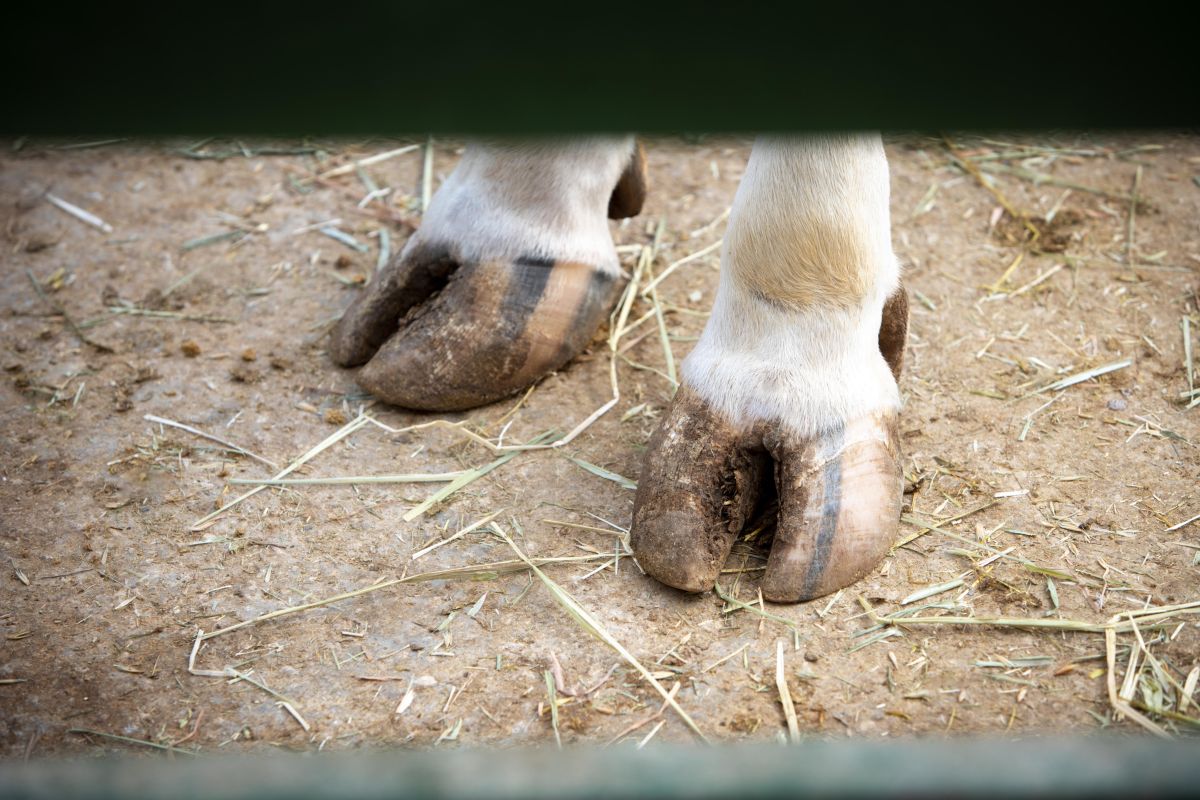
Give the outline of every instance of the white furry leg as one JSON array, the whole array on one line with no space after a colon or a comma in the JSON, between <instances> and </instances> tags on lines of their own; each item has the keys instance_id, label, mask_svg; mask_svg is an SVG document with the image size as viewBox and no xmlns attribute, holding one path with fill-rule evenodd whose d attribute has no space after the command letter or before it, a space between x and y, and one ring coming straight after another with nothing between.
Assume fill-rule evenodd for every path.
<instances>
[{"instance_id":1,"label":"white furry leg","mask_svg":"<svg viewBox=\"0 0 1200 800\"><path fill-rule=\"evenodd\" d=\"M899 285L899 269L891 248L887 165L878 136L758 141L737 194L722 255L721 283L710 319L699 343L682 366L683 378L718 411L735 424L748 425L757 421L780 422L798 436L812 435L845 420L872 413L898 410L899 398L894 379L880 351L879 336L884 303Z\"/></svg>"},{"instance_id":2,"label":"white furry leg","mask_svg":"<svg viewBox=\"0 0 1200 800\"><path fill-rule=\"evenodd\" d=\"M610 198L634 152L634 137L593 137L512 142L472 141L468 146L459 164L435 195L418 231L409 243L408 248L444 247L459 261L506 260L533 256L550 260L587 264L615 275L620 271L606 218Z\"/></svg>"},{"instance_id":3,"label":"white furry leg","mask_svg":"<svg viewBox=\"0 0 1200 800\"><path fill-rule=\"evenodd\" d=\"M642 568L663 582L692 592L711 589L741 528L750 520L764 482L773 483L780 507L774 542L761 588L766 598L791 603L835 591L868 573L895 540L902 489L896 422L899 400L896 383L908 315L890 242L887 167L879 137L759 140L737 195L722 256L722 276L714 309L700 342L683 364L681 388L647 451L635 504L631 541Z\"/></svg>"},{"instance_id":4,"label":"white furry leg","mask_svg":"<svg viewBox=\"0 0 1200 800\"><path fill-rule=\"evenodd\" d=\"M760 298L723 285L709 322L699 343L682 365L683 380L723 417L743 429L764 422L781 424L798 437L816 435L855 417L899 410L899 396L896 381L880 349L879 339L883 302L882 297L853 310L817 309L795 311L780 307Z\"/></svg>"}]
</instances>

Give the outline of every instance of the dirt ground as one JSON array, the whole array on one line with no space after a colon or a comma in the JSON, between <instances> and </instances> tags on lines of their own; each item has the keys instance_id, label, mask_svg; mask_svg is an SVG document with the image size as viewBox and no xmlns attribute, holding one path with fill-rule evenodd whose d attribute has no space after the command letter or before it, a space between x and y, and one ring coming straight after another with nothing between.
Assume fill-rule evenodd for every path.
<instances>
[{"instance_id":1,"label":"dirt ground","mask_svg":"<svg viewBox=\"0 0 1200 800\"><path fill-rule=\"evenodd\" d=\"M435 419L375 404L325 354L328 330L373 269L386 230L394 253L419 220L424 164L421 148L314 183L310 177L408 142L4 142L0 155L3 285L0 312L0 756L149 751L112 735L196 751L528 744L564 743L693 739L686 726L615 652L587 634L528 572L400 584L222 634L204 642L191 675L187 661L198 634L398 577L515 558L486 525L414 559L411 555L489 514L529 555L592 557L544 569L659 678L710 739L776 739L788 734L776 678L778 641L800 736L829 738L1140 730L1109 705L1103 633L925 623L878 630L864 611L993 617L1102 622L1121 612L1200 600L1200 520L1200 463L1200 407L1189 408L1183 319L1200 351L1200 137L1153 134L958 137L953 155L942 138L890 138L894 240L914 296L909 355L902 383L907 516L938 527L902 545L866 580L828 599L758 612L662 588L619 553L634 492L565 458L570 456L636 481L643 449L672 391L654 317L622 338L619 403L562 450L522 453L409 522L403 516L440 487L428 484L305 485L260 491L198 531L192 525L243 490L229 479L270 477L276 469L146 415L188 424L286 466L361 411L394 429ZM628 269L659 232L654 273L718 241L751 141L701 137L647 141L653 190L642 217L612 226ZM396 433L368 424L312 458L293 478L442 472L488 465L497 455L456 431L435 427ZM508 444L571 429L610 397L608 348L600 338L586 354L521 398L447 418ZM1200 663L1200 618L1183 614L1140 630L1158 666L1140 657L1131 700L1168 711L1151 717L1168 732L1186 732L1180 686ZM675 360L683 359L701 330L718 281L718 255L713 250L680 266L658 287ZM746 543L730 559L723 590L754 603L762 552ZM435 142L431 188L453 169L461 143ZM54 206L46 192L103 218L107 233ZM1116 679L1123 682L1134 635L1117 635ZM546 673L561 665L557 721L551 713ZM359 249L320 233L318 224L334 219ZM1039 237L1002 212L1002 201L1031 216ZM1052 382L1113 364L1111 372L1055 389ZM361 204L372 184L391 191ZM905 521L905 539L925 530ZM631 321L652 309L638 300Z\"/></svg>"}]
</instances>

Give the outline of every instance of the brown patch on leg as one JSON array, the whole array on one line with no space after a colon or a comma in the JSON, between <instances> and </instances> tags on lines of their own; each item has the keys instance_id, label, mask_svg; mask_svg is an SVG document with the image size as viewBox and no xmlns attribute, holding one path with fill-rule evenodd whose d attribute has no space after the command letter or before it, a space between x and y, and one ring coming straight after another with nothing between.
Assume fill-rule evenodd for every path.
<instances>
[{"instance_id":1,"label":"brown patch on leg","mask_svg":"<svg viewBox=\"0 0 1200 800\"><path fill-rule=\"evenodd\" d=\"M743 433L719 418L699 396L684 385L679 389L663 422L648 445L634 505L631 544L639 564L649 575L666 584L689 592L702 592L712 589L735 541L753 511L761 478L768 465L765 452Z\"/></svg>"},{"instance_id":2,"label":"brown patch on leg","mask_svg":"<svg viewBox=\"0 0 1200 800\"><path fill-rule=\"evenodd\" d=\"M901 285L888 298L883 308L881 324L878 340L881 353L891 368L894 378L898 381L901 374L906 347L909 318L909 298L905 288Z\"/></svg>"},{"instance_id":3,"label":"brown patch on leg","mask_svg":"<svg viewBox=\"0 0 1200 800\"><path fill-rule=\"evenodd\" d=\"M632 155L609 199L608 214L609 219L622 219L636 216L641 213L648 190L648 173L645 152L641 142L637 141Z\"/></svg>"},{"instance_id":4,"label":"brown patch on leg","mask_svg":"<svg viewBox=\"0 0 1200 800\"><path fill-rule=\"evenodd\" d=\"M381 400L407 408L442 411L467 409L492 402L521 390L577 355L590 341L614 301L617 287L613 277L585 265L526 258L511 263L493 262L463 266L434 298L413 309L399 324L399 328L357 376L360 384Z\"/></svg>"}]
</instances>

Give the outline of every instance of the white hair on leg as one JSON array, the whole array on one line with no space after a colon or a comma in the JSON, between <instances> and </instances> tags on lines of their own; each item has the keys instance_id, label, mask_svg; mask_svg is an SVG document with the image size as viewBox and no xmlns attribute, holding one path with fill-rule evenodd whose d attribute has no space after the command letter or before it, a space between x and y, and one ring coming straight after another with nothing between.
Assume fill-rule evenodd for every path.
<instances>
[{"instance_id":1,"label":"white hair on leg","mask_svg":"<svg viewBox=\"0 0 1200 800\"><path fill-rule=\"evenodd\" d=\"M777 421L799 436L811 436L863 415L899 409L898 388L878 344L883 303L899 284L899 266L891 248L887 165L879 136L847 136L804 139L759 139L736 196L722 255L722 275L712 314L699 343L682 365L683 378L723 416L742 426L758 420Z\"/></svg>"},{"instance_id":2,"label":"white hair on leg","mask_svg":"<svg viewBox=\"0 0 1200 800\"><path fill-rule=\"evenodd\" d=\"M456 168L434 196L417 235L412 238L424 244L445 243L461 261L500 261L532 256L590 265L613 275L620 271L606 215L610 194L635 150L632 136L511 142L471 141Z\"/></svg>"}]
</instances>

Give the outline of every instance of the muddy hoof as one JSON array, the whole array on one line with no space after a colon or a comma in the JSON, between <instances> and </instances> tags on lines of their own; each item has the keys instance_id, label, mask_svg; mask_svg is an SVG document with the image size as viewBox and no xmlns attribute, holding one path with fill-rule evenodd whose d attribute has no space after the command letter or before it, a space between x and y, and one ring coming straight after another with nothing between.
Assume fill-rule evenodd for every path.
<instances>
[{"instance_id":1,"label":"muddy hoof","mask_svg":"<svg viewBox=\"0 0 1200 800\"><path fill-rule=\"evenodd\" d=\"M897 536L903 486L894 413L855 420L816 437L804 439L787 434L774 425L757 425L743 431L720 419L696 393L685 386L680 389L665 420L649 444L635 502L630 542L640 565L651 576L668 585L694 593L712 589L738 535L750 519L766 480L773 479L779 502L776 531L761 589L765 598L777 602L800 602L827 594L863 578L886 554Z\"/></svg>"},{"instance_id":2,"label":"muddy hoof","mask_svg":"<svg viewBox=\"0 0 1200 800\"><path fill-rule=\"evenodd\" d=\"M668 414L650 441L636 495L630 541L641 568L661 582L686 591L699 592L712 589L740 531L753 512L763 471L769 466L765 452L747 436L718 418L705 402L685 385L678 390Z\"/></svg>"},{"instance_id":3,"label":"muddy hoof","mask_svg":"<svg viewBox=\"0 0 1200 800\"><path fill-rule=\"evenodd\" d=\"M401 407L444 412L472 408L511 395L565 364L587 345L609 311L618 289L615 279L604 271L585 265L533 258L460 265L444 254L416 250L389 265L347 311L334 331L330 355L343 367L365 363L357 382L378 398Z\"/></svg>"},{"instance_id":4,"label":"muddy hoof","mask_svg":"<svg viewBox=\"0 0 1200 800\"><path fill-rule=\"evenodd\" d=\"M639 563L647 573L668 585L694 593L712 589L736 539L751 518L765 489L778 501L776 530L761 588L764 598L777 602L800 602L830 593L860 580L880 562L897 539L903 481L895 411L832 423L817 436L799 437L777 422L759 422L738 426L720 417L695 391L683 384L649 445L644 460L633 511L631 543ZM909 310L906 290L901 286L885 300L878 335L879 351L894 377L899 379L906 347Z\"/></svg>"}]
</instances>

